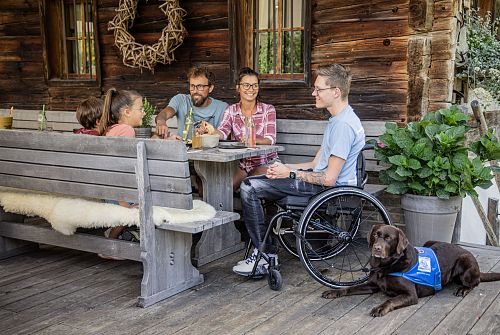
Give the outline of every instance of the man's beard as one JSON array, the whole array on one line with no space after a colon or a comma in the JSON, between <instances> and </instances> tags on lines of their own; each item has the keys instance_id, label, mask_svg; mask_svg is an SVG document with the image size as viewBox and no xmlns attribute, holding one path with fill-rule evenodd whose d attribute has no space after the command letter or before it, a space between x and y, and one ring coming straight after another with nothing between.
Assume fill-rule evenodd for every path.
<instances>
[{"instance_id":1,"label":"man's beard","mask_svg":"<svg viewBox=\"0 0 500 335\"><path fill-rule=\"evenodd\" d=\"M199 107L203 105L208 98L208 95L207 97L203 97L203 96L196 94L198 95L192 96L191 95L192 102L194 106ZM195 99L196 96L196 101Z\"/></svg>"}]
</instances>

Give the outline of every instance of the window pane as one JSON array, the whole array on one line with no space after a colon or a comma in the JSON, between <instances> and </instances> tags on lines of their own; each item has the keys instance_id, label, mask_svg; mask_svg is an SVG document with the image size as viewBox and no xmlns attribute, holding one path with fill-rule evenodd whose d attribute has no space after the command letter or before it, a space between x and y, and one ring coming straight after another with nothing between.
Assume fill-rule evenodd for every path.
<instances>
[{"instance_id":1,"label":"window pane","mask_svg":"<svg viewBox=\"0 0 500 335\"><path fill-rule=\"evenodd\" d=\"M303 0L283 0L283 25L285 28L300 27L304 26L303 19Z\"/></svg>"},{"instance_id":2,"label":"window pane","mask_svg":"<svg viewBox=\"0 0 500 335\"><path fill-rule=\"evenodd\" d=\"M304 65L303 61L304 49L303 50L304 42L304 32L301 30L283 32L283 49L282 58L283 62L282 67L282 73L303 73ZM291 42L293 37L293 43Z\"/></svg>"},{"instance_id":3,"label":"window pane","mask_svg":"<svg viewBox=\"0 0 500 335\"><path fill-rule=\"evenodd\" d=\"M259 37L258 60L258 67L257 71L263 74L270 74L275 73L274 68L274 56L273 33L259 33Z\"/></svg>"},{"instance_id":4,"label":"window pane","mask_svg":"<svg viewBox=\"0 0 500 335\"><path fill-rule=\"evenodd\" d=\"M66 36L65 40L66 58L66 73L68 77L84 77L90 79L95 78L96 69L95 50L92 16L92 1L86 0L72 0L66 2L64 7L65 29Z\"/></svg>"},{"instance_id":5,"label":"window pane","mask_svg":"<svg viewBox=\"0 0 500 335\"><path fill-rule=\"evenodd\" d=\"M256 10L257 16L257 22L256 27L258 30L267 29L275 29L278 25L278 16L276 12L278 5L278 0L257 0L256 3L258 9ZM274 26L273 23L273 18L274 20Z\"/></svg>"},{"instance_id":6,"label":"window pane","mask_svg":"<svg viewBox=\"0 0 500 335\"><path fill-rule=\"evenodd\" d=\"M254 66L261 74L273 74L269 78L281 79L288 78L300 78L300 75L304 74L304 12L305 0L254 0L254 11L255 15L254 22ZM298 74L298 77L290 77L289 74Z\"/></svg>"}]
</instances>

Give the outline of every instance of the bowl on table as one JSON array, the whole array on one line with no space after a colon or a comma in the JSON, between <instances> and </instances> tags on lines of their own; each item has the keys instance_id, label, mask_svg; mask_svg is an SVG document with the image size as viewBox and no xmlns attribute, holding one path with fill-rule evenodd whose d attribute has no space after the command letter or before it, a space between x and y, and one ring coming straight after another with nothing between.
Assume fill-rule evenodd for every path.
<instances>
[{"instance_id":1,"label":"bowl on table","mask_svg":"<svg viewBox=\"0 0 500 335\"><path fill-rule=\"evenodd\" d=\"M219 142L219 135L214 135L204 134L202 135L201 136L201 146L204 148L213 148L218 146Z\"/></svg>"}]
</instances>

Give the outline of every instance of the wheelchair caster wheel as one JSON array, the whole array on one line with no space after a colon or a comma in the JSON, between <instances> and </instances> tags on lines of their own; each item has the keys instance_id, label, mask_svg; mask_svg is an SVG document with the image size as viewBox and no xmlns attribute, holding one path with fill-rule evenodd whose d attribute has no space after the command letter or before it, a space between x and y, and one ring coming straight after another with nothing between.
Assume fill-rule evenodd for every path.
<instances>
[{"instance_id":1,"label":"wheelchair caster wheel","mask_svg":"<svg viewBox=\"0 0 500 335\"><path fill-rule=\"evenodd\" d=\"M278 270L274 269L269 269L268 278L268 284L271 289L275 291L279 291L282 287L283 281L282 283L282 278L281 274Z\"/></svg>"}]
</instances>

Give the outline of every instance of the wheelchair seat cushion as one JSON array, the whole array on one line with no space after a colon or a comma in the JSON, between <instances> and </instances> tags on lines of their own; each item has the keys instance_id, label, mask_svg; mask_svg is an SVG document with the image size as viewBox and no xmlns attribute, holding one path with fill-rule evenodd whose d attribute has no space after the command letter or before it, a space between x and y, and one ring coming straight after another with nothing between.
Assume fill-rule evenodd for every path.
<instances>
[{"instance_id":1,"label":"wheelchair seat cushion","mask_svg":"<svg viewBox=\"0 0 500 335\"><path fill-rule=\"evenodd\" d=\"M310 196L287 196L277 201L278 204L282 206L295 206L306 207L310 199Z\"/></svg>"}]
</instances>

